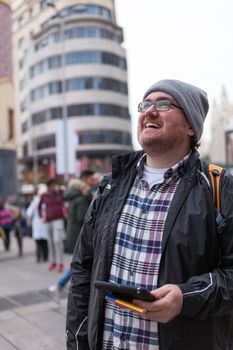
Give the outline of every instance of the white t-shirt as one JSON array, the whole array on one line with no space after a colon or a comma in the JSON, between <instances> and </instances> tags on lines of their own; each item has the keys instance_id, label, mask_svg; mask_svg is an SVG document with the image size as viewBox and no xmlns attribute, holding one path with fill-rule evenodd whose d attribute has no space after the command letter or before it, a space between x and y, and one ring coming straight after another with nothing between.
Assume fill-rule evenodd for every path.
<instances>
[{"instance_id":1,"label":"white t-shirt","mask_svg":"<svg viewBox=\"0 0 233 350\"><path fill-rule=\"evenodd\" d=\"M143 178L149 185L150 189L153 185L162 183L164 180L164 175L168 168L158 169L149 167L145 165L144 164Z\"/></svg>"}]
</instances>

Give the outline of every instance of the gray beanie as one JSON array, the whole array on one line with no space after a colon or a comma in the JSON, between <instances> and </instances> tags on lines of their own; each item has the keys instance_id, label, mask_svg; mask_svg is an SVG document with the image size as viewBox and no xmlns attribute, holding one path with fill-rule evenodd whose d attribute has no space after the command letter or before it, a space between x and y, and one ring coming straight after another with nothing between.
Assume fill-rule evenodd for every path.
<instances>
[{"instance_id":1,"label":"gray beanie","mask_svg":"<svg viewBox=\"0 0 233 350\"><path fill-rule=\"evenodd\" d=\"M209 108L208 98L206 92L197 87L187 83L177 80L168 80L162 80L156 83L149 88L144 95L143 100L151 93L157 91L161 91L171 95L182 109L188 121L194 132L197 141L199 140L202 134L203 130L203 124Z\"/></svg>"}]
</instances>

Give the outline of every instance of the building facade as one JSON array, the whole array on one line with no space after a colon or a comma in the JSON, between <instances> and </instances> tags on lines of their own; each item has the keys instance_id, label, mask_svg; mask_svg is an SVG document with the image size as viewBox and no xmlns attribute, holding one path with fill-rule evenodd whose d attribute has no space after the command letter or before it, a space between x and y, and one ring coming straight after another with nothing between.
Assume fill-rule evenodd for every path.
<instances>
[{"instance_id":1,"label":"building facade","mask_svg":"<svg viewBox=\"0 0 233 350\"><path fill-rule=\"evenodd\" d=\"M24 167L24 175L29 183L40 181L49 176L61 175L66 179L71 175L77 175L86 168L105 173L110 170L112 155L132 151L131 130L131 123L128 106L127 66L125 49L122 47L123 37L122 29L116 24L114 1L110 0L71 0L47 1L30 0L26 1L17 0L13 2L14 70L17 106L16 107L17 120L19 120L18 131L20 142L19 157Z\"/></svg>"},{"instance_id":2,"label":"building facade","mask_svg":"<svg viewBox=\"0 0 233 350\"><path fill-rule=\"evenodd\" d=\"M12 78L12 58L11 26L11 11L10 0L0 0L0 33L2 33L0 36L0 122L1 120L0 127L0 196L4 196L10 194L15 194L17 190L16 171L16 154L15 149L16 145L15 134L14 105L14 100Z\"/></svg>"},{"instance_id":3,"label":"building facade","mask_svg":"<svg viewBox=\"0 0 233 350\"><path fill-rule=\"evenodd\" d=\"M223 86L222 90L219 103L215 101L212 107L211 120L211 138L209 151L210 159L212 162L220 164L231 169L233 166L233 104L230 102L225 88Z\"/></svg>"}]
</instances>

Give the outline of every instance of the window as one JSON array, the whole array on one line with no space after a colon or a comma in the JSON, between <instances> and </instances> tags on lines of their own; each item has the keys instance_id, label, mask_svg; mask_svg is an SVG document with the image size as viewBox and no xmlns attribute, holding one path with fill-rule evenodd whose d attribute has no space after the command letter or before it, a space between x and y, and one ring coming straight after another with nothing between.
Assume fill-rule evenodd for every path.
<instances>
[{"instance_id":1,"label":"window","mask_svg":"<svg viewBox=\"0 0 233 350\"><path fill-rule=\"evenodd\" d=\"M60 81L57 81L49 83L49 93L50 95L53 94L61 93L62 91L62 82Z\"/></svg>"},{"instance_id":2,"label":"window","mask_svg":"<svg viewBox=\"0 0 233 350\"><path fill-rule=\"evenodd\" d=\"M79 38L92 38L90 37L102 38L106 39L120 43L122 42L122 38L117 34L109 30L95 26L87 26L83 27L74 27L67 29L66 29L64 34L65 40L69 40ZM57 31L44 37L38 41L35 45L35 51L37 51L51 44L57 43L61 41L60 35L60 31ZM18 45L22 45L19 41Z\"/></svg>"},{"instance_id":3,"label":"window","mask_svg":"<svg viewBox=\"0 0 233 350\"><path fill-rule=\"evenodd\" d=\"M72 105L68 106L67 111L68 117L81 116L85 115L102 116L112 116L120 118L126 119L130 118L128 108L119 106L117 105L103 104L94 103L96 104L86 104Z\"/></svg>"},{"instance_id":4,"label":"window","mask_svg":"<svg viewBox=\"0 0 233 350\"><path fill-rule=\"evenodd\" d=\"M21 79L19 83L20 90L23 90L25 88L26 84L25 79Z\"/></svg>"},{"instance_id":5,"label":"window","mask_svg":"<svg viewBox=\"0 0 233 350\"><path fill-rule=\"evenodd\" d=\"M114 54L106 52L96 51L85 51L81 52L71 52L66 54L65 57L65 64L69 65L74 64L84 64L95 63L100 64L100 63L117 66L125 70L127 69L126 61L125 58L123 58Z\"/></svg>"},{"instance_id":6,"label":"window","mask_svg":"<svg viewBox=\"0 0 233 350\"><path fill-rule=\"evenodd\" d=\"M88 90L89 89L102 90L106 90L118 92L127 95L128 93L127 83L119 81L115 79L98 77L84 77L80 78L73 78L65 80L65 87L66 91ZM55 94L60 94L62 91L62 81L54 81L44 85L32 90L30 94L31 102L37 101L47 96Z\"/></svg>"},{"instance_id":7,"label":"window","mask_svg":"<svg viewBox=\"0 0 233 350\"><path fill-rule=\"evenodd\" d=\"M21 125L21 132L24 133L28 130L28 121L24 121Z\"/></svg>"},{"instance_id":8,"label":"window","mask_svg":"<svg viewBox=\"0 0 233 350\"><path fill-rule=\"evenodd\" d=\"M66 54L65 59L65 64L69 65L76 64L84 64L97 63L101 63L101 56L100 52L97 52L87 51L85 52L73 52Z\"/></svg>"},{"instance_id":9,"label":"window","mask_svg":"<svg viewBox=\"0 0 233 350\"><path fill-rule=\"evenodd\" d=\"M126 62L125 58L116 55L111 53L98 51L85 51L81 52L70 52L65 55L65 65L80 64L104 64L113 65L119 67L124 70L128 69L127 68ZM58 68L61 66L62 62L61 55L56 55L47 58L37 63L30 68L30 74L31 78L32 78L48 70ZM20 62L21 67L23 64L23 62Z\"/></svg>"},{"instance_id":10,"label":"window","mask_svg":"<svg viewBox=\"0 0 233 350\"><path fill-rule=\"evenodd\" d=\"M88 116L100 116L115 117L125 119L129 119L130 117L129 112L127 107L117 106L119 105L101 104L96 103L94 104L85 104L69 105L67 108L67 117ZM32 114L32 125L35 125L43 123L49 120L58 119L62 119L62 107L56 107L36 113Z\"/></svg>"},{"instance_id":11,"label":"window","mask_svg":"<svg viewBox=\"0 0 233 350\"><path fill-rule=\"evenodd\" d=\"M30 97L32 102L38 101L39 100L45 97L53 94L57 94L62 92L62 82L60 81L55 81L41 86L31 91Z\"/></svg>"},{"instance_id":12,"label":"window","mask_svg":"<svg viewBox=\"0 0 233 350\"><path fill-rule=\"evenodd\" d=\"M35 112L32 116L32 125L37 125L45 122L51 120L57 119L61 119L62 117L62 108L60 107L57 107L53 108L36 113Z\"/></svg>"},{"instance_id":13,"label":"window","mask_svg":"<svg viewBox=\"0 0 233 350\"><path fill-rule=\"evenodd\" d=\"M58 31L55 32L45 37L38 41L35 45L35 51L37 51L50 44L51 44L55 43L60 42L60 32Z\"/></svg>"},{"instance_id":14,"label":"window","mask_svg":"<svg viewBox=\"0 0 233 350\"><path fill-rule=\"evenodd\" d=\"M68 106L67 113L68 111L68 117L78 116L87 115L94 115L94 104L82 104L78 105L72 105Z\"/></svg>"},{"instance_id":15,"label":"window","mask_svg":"<svg viewBox=\"0 0 233 350\"><path fill-rule=\"evenodd\" d=\"M15 135L14 130L14 111L11 109L9 109L8 112L8 138L9 140L13 138L15 136L14 133Z\"/></svg>"},{"instance_id":16,"label":"window","mask_svg":"<svg viewBox=\"0 0 233 350\"><path fill-rule=\"evenodd\" d=\"M61 66L61 57L60 55L56 55L47 58L41 61L34 65L30 68L30 74L31 78L32 78L48 70L58 68Z\"/></svg>"},{"instance_id":17,"label":"window","mask_svg":"<svg viewBox=\"0 0 233 350\"><path fill-rule=\"evenodd\" d=\"M93 130L89 131L80 131L78 135L80 144L108 144L131 145L131 135L129 132L125 132L113 130Z\"/></svg>"},{"instance_id":18,"label":"window","mask_svg":"<svg viewBox=\"0 0 233 350\"><path fill-rule=\"evenodd\" d=\"M26 141L22 146L22 151L23 157L27 157L28 155L28 144Z\"/></svg>"},{"instance_id":19,"label":"window","mask_svg":"<svg viewBox=\"0 0 233 350\"><path fill-rule=\"evenodd\" d=\"M33 16L34 9L33 8L29 8L29 14L28 12L29 18L30 20Z\"/></svg>"},{"instance_id":20,"label":"window","mask_svg":"<svg viewBox=\"0 0 233 350\"><path fill-rule=\"evenodd\" d=\"M60 12L62 16L69 16L75 14L88 14L95 15L103 17L107 19L111 19L111 11L108 9L104 7L96 5L92 5L86 4L88 5L78 5L69 7Z\"/></svg>"},{"instance_id":21,"label":"window","mask_svg":"<svg viewBox=\"0 0 233 350\"><path fill-rule=\"evenodd\" d=\"M35 140L36 148L38 150L42 150L48 148L55 147L56 145L55 135L54 134L50 134L42 137Z\"/></svg>"},{"instance_id":22,"label":"window","mask_svg":"<svg viewBox=\"0 0 233 350\"><path fill-rule=\"evenodd\" d=\"M56 119L62 119L62 109L61 107L57 107L55 108L51 108L50 113L50 118L51 120Z\"/></svg>"},{"instance_id":23,"label":"window","mask_svg":"<svg viewBox=\"0 0 233 350\"><path fill-rule=\"evenodd\" d=\"M20 38L18 41L18 47L20 50L23 46L24 41L25 39L24 38Z\"/></svg>"},{"instance_id":24,"label":"window","mask_svg":"<svg viewBox=\"0 0 233 350\"><path fill-rule=\"evenodd\" d=\"M20 104L20 110L22 113L26 111L26 105L27 107L26 99L24 99Z\"/></svg>"}]
</instances>

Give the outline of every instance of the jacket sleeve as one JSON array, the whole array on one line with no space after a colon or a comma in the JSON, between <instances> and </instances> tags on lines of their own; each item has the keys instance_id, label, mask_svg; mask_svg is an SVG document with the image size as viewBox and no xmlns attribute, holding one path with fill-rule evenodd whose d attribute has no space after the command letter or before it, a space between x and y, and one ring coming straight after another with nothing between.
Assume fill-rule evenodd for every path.
<instances>
[{"instance_id":1,"label":"jacket sleeve","mask_svg":"<svg viewBox=\"0 0 233 350\"><path fill-rule=\"evenodd\" d=\"M87 323L90 288L91 275L94 256L93 247L93 236L95 224L95 220L103 198L102 194L109 181L110 175L104 177L101 182L96 196L90 205L85 216L84 222L75 247L71 264L72 276L68 295L66 324L67 350L89 350L87 335Z\"/></svg>"},{"instance_id":2,"label":"jacket sleeve","mask_svg":"<svg viewBox=\"0 0 233 350\"><path fill-rule=\"evenodd\" d=\"M89 350L87 335L87 325L88 309L90 290L90 285L94 255L93 248L93 236L95 228L95 220L100 209L103 198L103 193L110 181L111 173L102 179L95 198L90 205L86 214L83 225L81 230L75 247L71 264L72 276L68 294L66 326L67 346L67 350Z\"/></svg>"},{"instance_id":3,"label":"jacket sleeve","mask_svg":"<svg viewBox=\"0 0 233 350\"><path fill-rule=\"evenodd\" d=\"M89 350L87 338L87 323L88 305L90 290L90 282L93 258L92 237L91 216L92 210L92 206L90 206L85 218L84 223L75 247L71 264L72 276L68 294L66 326L67 346L67 350L76 350L77 348L80 350Z\"/></svg>"},{"instance_id":4,"label":"jacket sleeve","mask_svg":"<svg viewBox=\"0 0 233 350\"><path fill-rule=\"evenodd\" d=\"M195 317L201 319L205 319L211 317L216 317L232 313L233 307L233 177L226 173L221 180L221 213L223 217L223 220L217 228L217 232L219 245L219 251L220 255L219 260L219 265L214 269L205 274L198 276L194 276L190 278L184 283L179 285L183 293L183 305L180 315L182 316Z\"/></svg>"}]
</instances>

